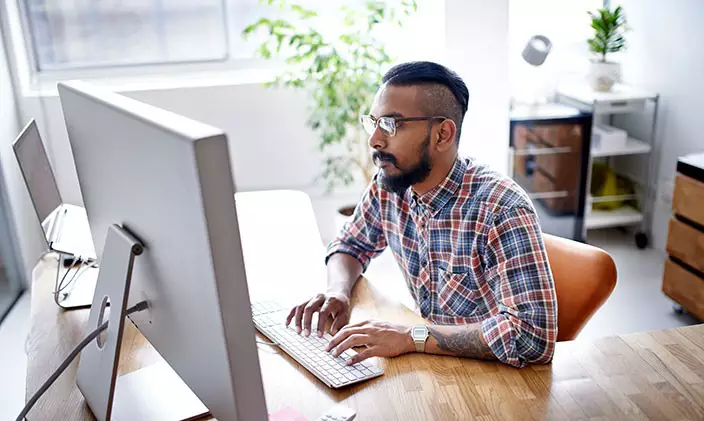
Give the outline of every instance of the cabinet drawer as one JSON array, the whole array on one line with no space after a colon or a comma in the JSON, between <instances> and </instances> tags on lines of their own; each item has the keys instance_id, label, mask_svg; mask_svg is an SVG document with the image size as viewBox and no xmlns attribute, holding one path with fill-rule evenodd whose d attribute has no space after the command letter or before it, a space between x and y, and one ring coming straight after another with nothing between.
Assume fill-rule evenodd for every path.
<instances>
[{"instance_id":1,"label":"cabinet drawer","mask_svg":"<svg viewBox=\"0 0 704 421\"><path fill-rule=\"evenodd\" d=\"M622 113L640 113L645 109L646 101L645 99L634 99L632 100L598 102L594 104L594 112L597 113L611 114Z\"/></svg>"},{"instance_id":2,"label":"cabinet drawer","mask_svg":"<svg viewBox=\"0 0 704 421\"><path fill-rule=\"evenodd\" d=\"M559 189L567 189L574 190L578 189L580 153L568 153L566 154L540 155L536 157L536 162L537 166L551 177L559 187Z\"/></svg>"},{"instance_id":3,"label":"cabinet drawer","mask_svg":"<svg viewBox=\"0 0 704 421\"><path fill-rule=\"evenodd\" d=\"M582 135L582 131L580 126L576 124L561 124L557 125L553 125L538 127L534 130L542 143L550 147L568 147L572 149L571 152L581 153Z\"/></svg>"},{"instance_id":4,"label":"cabinet drawer","mask_svg":"<svg viewBox=\"0 0 704 421\"><path fill-rule=\"evenodd\" d=\"M675 185L673 197L673 209L675 213L704 226L704 183L683 175L678 174L675 179Z\"/></svg>"},{"instance_id":5,"label":"cabinet drawer","mask_svg":"<svg viewBox=\"0 0 704 421\"><path fill-rule=\"evenodd\" d=\"M548 177L542 171L538 170L534 174L532 182L532 189L533 193L528 196L538 196L530 198L533 200L538 200L544 204L552 213L575 213L578 202L578 198L573 191L561 188ZM546 197L550 194L554 194L556 197Z\"/></svg>"},{"instance_id":6,"label":"cabinet drawer","mask_svg":"<svg viewBox=\"0 0 704 421\"><path fill-rule=\"evenodd\" d=\"M667 245L667 254L678 259L698 270L704 272L704 232L692 227L672 217L669 224L669 229Z\"/></svg>"},{"instance_id":7,"label":"cabinet drawer","mask_svg":"<svg viewBox=\"0 0 704 421\"><path fill-rule=\"evenodd\" d=\"M691 313L701 320L704 320L704 280L698 276L668 259L665 264L662 289L666 295L681 305Z\"/></svg>"}]
</instances>

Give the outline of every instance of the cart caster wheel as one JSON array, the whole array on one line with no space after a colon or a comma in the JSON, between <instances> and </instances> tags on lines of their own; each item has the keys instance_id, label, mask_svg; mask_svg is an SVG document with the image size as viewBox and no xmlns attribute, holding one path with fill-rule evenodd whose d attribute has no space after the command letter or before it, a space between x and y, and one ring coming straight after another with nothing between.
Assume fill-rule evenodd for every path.
<instances>
[{"instance_id":1,"label":"cart caster wheel","mask_svg":"<svg viewBox=\"0 0 704 421\"><path fill-rule=\"evenodd\" d=\"M672 308L673 308L674 313L678 314L676 315L680 315L684 314L684 308L680 305L674 304Z\"/></svg>"},{"instance_id":2,"label":"cart caster wheel","mask_svg":"<svg viewBox=\"0 0 704 421\"><path fill-rule=\"evenodd\" d=\"M640 232L635 235L635 242L638 248L641 249L645 249L648 245L648 237L645 233L641 232Z\"/></svg>"}]
</instances>

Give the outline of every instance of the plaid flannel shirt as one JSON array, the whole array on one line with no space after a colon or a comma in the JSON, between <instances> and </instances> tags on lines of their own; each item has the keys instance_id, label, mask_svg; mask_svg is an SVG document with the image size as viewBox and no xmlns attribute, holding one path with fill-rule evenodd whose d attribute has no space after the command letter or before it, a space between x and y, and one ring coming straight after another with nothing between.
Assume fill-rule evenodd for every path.
<instances>
[{"instance_id":1,"label":"plaid flannel shirt","mask_svg":"<svg viewBox=\"0 0 704 421\"><path fill-rule=\"evenodd\" d=\"M433 323L460 325L480 322L484 339L499 360L518 368L528 363L546 363L552 360L557 333L557 306L553 279L547 258L537 215L529 198L513 181L467 158L458 158L444 181L419 198L410 188L401 196L387 190L375 179L367 188L352 217L348 220L339 236L329 244L326 260L334 253L347 253L359 260L365 271L371 259L389 246L404 274L409 289L423 317Z\"/></svg>"}]
</instances>

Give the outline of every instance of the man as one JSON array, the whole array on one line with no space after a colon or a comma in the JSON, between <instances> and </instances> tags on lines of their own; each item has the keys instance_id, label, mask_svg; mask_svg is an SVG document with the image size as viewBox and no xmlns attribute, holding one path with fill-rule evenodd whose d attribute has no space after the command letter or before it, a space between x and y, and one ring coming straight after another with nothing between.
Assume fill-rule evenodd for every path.
<instances>
[{"instance_id":1,"label":"man","mask_svg":"<svg viewBox=\"0 0 704 421\"><path fill-rule=\"evenodd\" d=\"M469 159L457 157L460 129L467 107L469 92L460 77L443 66L428 62L414 62L397 65L384 76L369 114L360 118L367 132L373 159L379 170L358 204L352 218L329 246L327 256L328 290L293 308L286 323L294 323L298 333L311 335L313 313L319 312L317 331L320 336L328 324L334 336L327 349L336 356L348 348L359 346L367 347L347 363L352 364L372 356L391 357L414 351L498 361L518 367L531 363L548 363L552 358L557 332L557 308L554 286L536 213L526 194L512 181ZM351 289L373 258L389 246L404 273L410 291L427 325L414 327L374 321L349 325Z\"/></svg>"}]
</instances>

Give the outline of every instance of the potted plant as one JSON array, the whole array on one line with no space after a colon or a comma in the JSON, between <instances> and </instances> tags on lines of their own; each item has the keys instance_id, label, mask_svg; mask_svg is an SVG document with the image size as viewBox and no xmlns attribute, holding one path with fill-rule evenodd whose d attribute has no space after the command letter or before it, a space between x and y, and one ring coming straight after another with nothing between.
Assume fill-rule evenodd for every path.
<instances>
[{"instance_id":1,"label":"potted plant","mask_svg":"<svg viewBox=\"0 0 704 421\"><path fill-rule=\"evenodd\" d=\"M385 47L385 42L379 38L379 32L392 25L401 26L404 18L417 9L416 0L377 1L366 0L362 7L340 7L341 21L331 25L328 18L327 28L336 27L336 31L319 31L314 24L320 19L316 12L294 2L278 0L275 6L283 13L284 19L261 18L244 29L242 34L246 38L260 30L268 35L258 48L258 54L265 59L284 59L286 70L270 85L283 86L307 90L310 99L307 125L319 134L318 150L323 154L323 169L316 180L325 182L327 192L339 187L345 187L361 183L368 184L376 171L367 145L367 136L360 127L359 115L369 110L383 73L393 62ZM339 207L336 222L338 229L353 211L355 204ZM265 0L270 6L274 6L275 0Z\"/></svg>"},{"instance_id":2,"label":"potted plant","mask_svg":"<svg viewBox=\"0 0 704 421\"><path fill-rule=\"evenodd\" d=\"M588 40L589 50L598 56L591 61L591 66L589 74L589 81L592 88L597 91L604 92L611 90L612 86L620 80L621 72L620 63L607 61L607 53L615 53L626 49L624 33L627 29L627 23L621 6L617 6L613 11L608 8L597 9L596 13L588 12L591 19L591 26L594 30L594 37Z\"/></svg>"}]
</instances>

